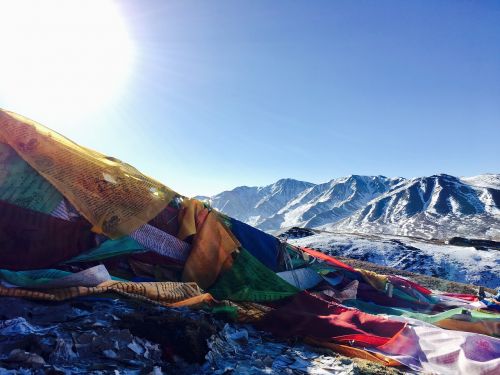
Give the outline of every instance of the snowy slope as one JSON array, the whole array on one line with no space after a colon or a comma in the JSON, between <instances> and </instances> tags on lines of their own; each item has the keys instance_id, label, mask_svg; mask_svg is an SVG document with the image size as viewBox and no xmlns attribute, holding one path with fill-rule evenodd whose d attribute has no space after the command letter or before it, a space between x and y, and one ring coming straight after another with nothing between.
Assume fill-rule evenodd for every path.
<instances>
[{"instance_id":1,"label":"snowy slope","mask_svg":"<svg viewBox=\"0 0 500 375\"><path fill-rule=\"evenodd\" d=\"M484 174L480 175L471 177L465 177L461 178L462 181L470 185L474 185L474 186L490 188L500 190L500 174Z\"/></svg>"},{"instance_id":2,"label":"snowy slope","mask_svg":"<svg viewBox=\"0 0 500 375\"><path fill-rule=\"evenodd\" d=\"M381 176L361 176L353 175L351 176L332 180L326 183L313 186L301 194L271 217L261 223L258 227L263 230L274 230L294 226L316 227L324 224L336 222L349 216L370 201L381 194L386 192L401 181L401 179L391 179Z\"/></svg>"},{"instance_id":3,"label":"snowy slope","mask_svg":"<svg viewBox=\"0 0 500 375\"><path fill-rule=\"evenodd\" d=\"M376 239L353 235L331 234L319 234L298 239L292 239L288 241L295 245L315 248L332 255L339 255L400 269L454 281L495 288L500 286L500 254L498 250L477 250L471 247L465 247L431 244L419 241L402 239L384 238Z\"/></svg>"},{"instance_id":4,"label":"snowy slope","mask_svg":"<svg viewBox=\"0 0 500 375\"><path fill-rule=\"evenodd\" d=\"M277 212L291 200L305 190L315 185L307 182L290 179L282 179L273 184L263 187L248 187L246 186L238 187L230 191L226 191L212 197L209 202L211 206L230 216L252 225L257 226Z\"/></svg>"},{"instance_id":5,"label":"snowy slope","mask_svg":"<svg viewBox=\"0 0 500 375\"><path fill-rule=\"evenodd\" d=\"M226 191L211 198L211 203L213 207L231 216L267 231L271 231L292 226L305 226L314 227L335 222L347 217L357 210L365 206L369 201L391 189L403 180L399 178L392 179L381 176L358 176L351 176L332 180L326 183L316 185L289 179L281 180L274 184L261 188L239 187L231 191Z\"/></svg>"},{"instance_id":6,"label":"snowy slope","mask_svg":"<svg viewBox=\"0 0 500 375\"><path fill-rule=\"evenodd\" d=\"M265 231L272 232L295 226L302 227L319 228L336 232L393 234L429 238L448 239L455 236L500 240L500 175L490 174L460 178L442 174L433 176L409 179L354 175L329 181L321 184L315 184L289 179L280 180L274 184L263 187L240 187L222 193L210 198L210 202L214 208Z\"/></svg>"},{"instance_id":7,"label":"snowy slope","mask_svg":"<svg viewBox=\"0 0 500 375\"><path fill-rule=\"evenodd\" d=\"M442 174L429 177L411 179L397 186L390 191L373 200L363 208L344 220L339 222L323 226L323 229L346 232L378 233L444 239L456 236L500 240L500 190L493 187L495 180L492 175L481 176L465 179Z\"/></svg>"}]
</instances>

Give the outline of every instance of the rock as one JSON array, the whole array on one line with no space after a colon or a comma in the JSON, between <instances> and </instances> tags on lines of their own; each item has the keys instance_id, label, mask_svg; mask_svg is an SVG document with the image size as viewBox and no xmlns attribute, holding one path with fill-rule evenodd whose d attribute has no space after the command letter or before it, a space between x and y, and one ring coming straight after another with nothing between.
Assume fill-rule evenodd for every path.
<instances>
[{"instance_id":1,"label":"rock","mask_svg":"<svg viewBox=\"0 0 500 375\"><path fill-rule=\"evenodd\" d=\"M10 353L7 359L8 362L15 362L21 367L33 367L38 368L44 366L46 363L44 359L40 355L33 353L27 352L23 350L19 349L13 349Z\"/></svg>"}]
</instances>

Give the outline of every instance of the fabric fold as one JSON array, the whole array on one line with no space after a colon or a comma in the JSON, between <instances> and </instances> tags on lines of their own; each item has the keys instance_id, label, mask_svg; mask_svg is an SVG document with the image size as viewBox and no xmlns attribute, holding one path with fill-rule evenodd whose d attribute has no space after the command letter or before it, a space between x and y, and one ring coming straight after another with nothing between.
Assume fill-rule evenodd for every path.
<instances>
[{"instance_id":1,"label":"fabric fold","mask_svg":"<svg viewBox=\"0 0 500 375\"><path fill-rule=\"evenodd\" d=\"M55 209L58 204L63 198L61 194L44 178L40 175L27 163L19 156L13 148L4 143L0 143L0 200L2 200L21 207L45 213L48 213Z\"/></svg>"},{"instance_id":2,"label":"fabric fold","mask_svg":"<svg viewBox=\"0 0 500 375\"><path fill-rule=\"evenodd\" d=\"M0 200L0 265L4 268L14 270L29 270L41 268L48 268L73 257L96 246L95 234L90 231L90 225L82 220L73 222L62 220L40 212L30 210L4 202Z\"/></svg>"},{"instance_id":3,"label":"fabric fold","mask_svg":"<svg viewBox=\"0 0 500 375\"><path fill-rule=\"evenodd\" d=\"M221 272L231 268L233 261L231 254L237 250L240 245L234 238L225 226L219 220L216 213L213 211L208 214L200 229L197 228L197 232L193 242L190 254L185 264L182 277L183 282L195 282L204 289L208 289L215 281Z\"/></svg>"},{"instance_id":4,"label":"fabric fold","mask_svg":"<svg viewBox=\"0 0 500 375\"><path fill-rule=\"evenodd\" d=\"M88 262L107 259L124 255L142 253L146 251L144 247L131 237L127 236L114 240L106 240L97 247L76 256L63 263L68 264L82 262Z\"/></svg>"},{"instance_id":5,"label":"fabric fold","mask_svg":"<svg viewBox=\"0 0 500 375\"><path fill-rule=\"evenodd\" d=\"M54 269L23 271L16 271L0 270L0 276L9 283L25 288L40 289L49 289L80 286L94 287L106 281L110 281L111 277L104 265L98 265L76 273L67 272Z\"/></svg>"},{"instance_id":6,"label":"fabric fold","mask_svg":"<svg viewBox=\"0 0 500 375\"><path fill-rule=\"evenodd\" d=\"M300 290L305 290L313 287L323 281L323 279L317 272L310 268L299 268L294 270L279 272L276 275L287 282L295 287Z\"/></svg>"},{"instance_id":7,"label":"fabric fold","mask_svg":"<svg viewBox=\"0 0 500 375\"><path fill-rule=\"evenodd\" d=\"M142 174L131 166L116 159L78 145L57 133L37 123L15 113L0 110L0 141L8 144L33 168L57 189L94 227L97 232L102 232L113 239L128 234L155 217L170 201L177 194L160 183Z\"/></svg>"},{"instance_id":8,"label":"fabric fold","mask_svg":"<svg viewBox=\"0 0 500 375\"><path fill-rule=\"evenodd\" d=\"M174 307L196 305L213 301L211 295L204 293L195 283L164 282L136 282L106 281L95 287L87 287L81 286L56 289L51 289L44 291L32 290L16 288L7 288L0 286L0 296L25 298L38 300L57 301L63 301L71 298L109 293L117 293L131 298Z\"/></svg>"},{"instance_id":9,"label":"fabric fold","mask_svg":"<svg viewBox=\"0 0 500 375\"><path fill-rule=\"evenodd\" d=\"M190 245L187 243L149 224L145 224L130 234L130 237L134 239L146 248L154 251L163 256L183 262L189 257Z\"/></svg>"},{"instance_id":10,"label":"fabric fold","mask_svg":"<svg viewBox=\"0 0 500 375\"><path fill-rule=\"evenodd\" d=\"M268 331L280 337L309 337L321 341L325 340L338 343L350 342L364 346L378 346L387 342L398 334L405 327L404 323L373 315L367 314L318 297L306 292L301 292L295 296L285 305L270 312L258 323L258 327Z\"/></svg>"},{"instance_id":11,"label":"fabric fold","mask_svg":"<svg viewBox=\"0 0 500 375\"><path fill-rule=\"evenodd\" d=\"M281 278L265 266L254 257L245 249L241 249L230 269L222 273L217 281L208 291L217 299L228 299L234 301L268 302L278 300L292 296L299 292L299 289L295 287Z\"/></svg>"},{"instance_id":12,"label":"fabric fold","mask_svg":"<svg viewBox=\"0 0 500 375\"><path fill-rule=\"evenodd\" d=\"M446 330L424 324L419 326L407 325L400 335L389 342L372 350L382 354L388 356L414 370L444 374L473 374L494 375L500 372L500 340L488 336L464 332Z\"/></svg>"},{"instance_id":13,"label":"fabric fold","mask_svg":"<svg viewBox=\"0 0 500 375\"><path fill-rule=\"evenodd\" d=\"M233 234L241 244L241 246L251 253L256 258L268 268L275 272L279 271L280 259L280 243L277 238L235 219L231 218L230 221L230 229Z\"/></svg>"},{"instance_id":14,"label":"fabric fold","mask_svg":"<svg viewBox=\"0 0 500 375\"><path fill-rule=\"evenodd\" d=\"M202 211L206 211L208 214L208 210L202 202L195 199L185 199L182 203L182 207L178 214L179 230L177 236L180 240L185 240L190 237L196 234L201 223L197 222L198 217Z\"/></svg>"}]
</instances>

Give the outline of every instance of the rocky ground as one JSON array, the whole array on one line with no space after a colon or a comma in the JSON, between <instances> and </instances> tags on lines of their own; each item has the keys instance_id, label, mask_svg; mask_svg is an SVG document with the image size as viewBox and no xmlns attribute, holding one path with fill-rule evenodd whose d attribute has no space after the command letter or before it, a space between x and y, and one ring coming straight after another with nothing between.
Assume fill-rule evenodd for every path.
<instances>
[{"instance_id":1,"label":"rocky ground","mask_svg":"<svg viewBox=\"0 0 500 375\"><path fill-rule=\"evenodd\" d=\"M173 309L134 302L107 298L82 299L59 303L36 302L18 299L2 298L0 306L0 374L185 374L388 374L388 369L366 361L343 357L327 350L315 348L298 342L277 341L271 336L246 325L233 324L214 317L206 312L183 309ZM398 374L399 370L391 369L389 373Z\"/></svg>"},{"instance_id":2,"label":"rocky ground","mask_svg":"<svg viewBox=\"0 0 500 375\"><path fill-rule=\"evenodd\" d=\"M82 298L60 303L39 302L10 298L0 298L0 375L11 374L190 374L401 374L402 370L384 367L367 361L343 357L323 348L315 348L300 342L288 342L278 341L268 334L256 330L251 326L232 323L203 311L167 308L130 300L107 298ZM478 293L476 286L451 281L350 258L338 256L338 259L352 266L375 271L382 274L395 274L409 278L431 289L459 293Z\"/></svg>"}]
</instances>

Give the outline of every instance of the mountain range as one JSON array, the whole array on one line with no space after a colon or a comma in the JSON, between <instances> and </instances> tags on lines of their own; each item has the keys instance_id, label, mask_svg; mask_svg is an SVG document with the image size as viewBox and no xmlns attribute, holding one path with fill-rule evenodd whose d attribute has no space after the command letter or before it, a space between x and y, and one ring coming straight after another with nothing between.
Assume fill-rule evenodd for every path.
<instances>
[{"instance_id":1,"label":"mountain range","mask_svg":"<svg viewBox=\"0 0 500 375\"><path fill-rule=\"evenodd\" d=\"M253 187L243 186L209 197L197 197L207 200L211 206L228 215L268 232L275 232L294 226L316 228L328 231L348 233L366 233L411 236L440 239L448 239L456 236L500 240L500 174L488 174L464 178L443 174L427 177L410 178L412 179L353 175L318 184L290 179L282 179L270 185L262 187Z\"/></svg>"}]
</instances>

